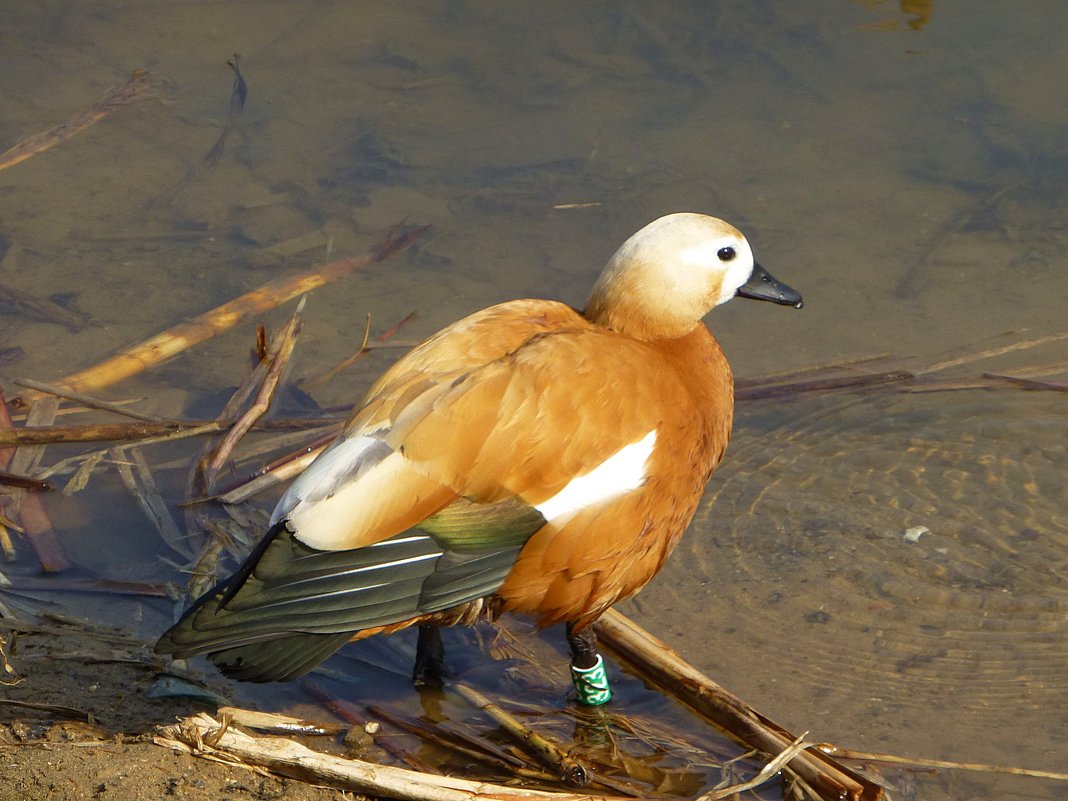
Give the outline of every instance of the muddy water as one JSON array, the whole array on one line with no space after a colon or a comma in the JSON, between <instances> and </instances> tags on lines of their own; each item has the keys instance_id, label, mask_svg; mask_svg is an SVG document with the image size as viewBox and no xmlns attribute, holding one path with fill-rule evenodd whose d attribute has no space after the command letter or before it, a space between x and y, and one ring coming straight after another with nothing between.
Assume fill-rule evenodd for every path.
<instances>
[{"instance_id":1,"label":"muddy water","mask_svg":"<svg viewBox=\"0 0 1068 801\"><path fill-rule=\"evenodd\" d=\"M624 237L661 213L685 209L718 213L744 228L763 264L806 294L804 312L736 302L710 320L741 377L878 354L930 363L960 348L981 350L1063 330L1068 234L1064 31L1068 7L1046 2L977 5L965 2L544 3L504 7L491 3L128 3L12 4L1 23L2 146L63 121L141 67L158 82L161 99L130 106L55 149L0 173L0 234L8 248L0 280L43 296L65 294L96 323L78 334L24 314L0 313L0 347L21 347L26 355L0 375L54 379L301 265L363 251L383 228L405 217L434 227L412 254L313 295L293 378L313 379L353 352L369 312L378 332L415 310L405 334L417 338L474 309L514 296L551 296L580 304L601 264ZM1068 762L1063 716L1065 515L1063 395L1000 390L743 403L732 450L679 556L629 610L724 683L782 722L847 746L1056 770ZM173 579L154 534L111 473L77 496L49 500L73 557L106 576L151 580ZM245 372L251 335L247 326L109 391L112 398L147 397L139 408L168 417L194 412ZM925 797L1055 795L1049 785L949 773L923 778ZM241 52L249 99L217 165L203 161L226 121L233 76L224 61ZM1065 346L1053 344L958 368L963 377L1065 361ZM381 354L311 393L324 406L353 399L391 357ZM161 481L179 499L188 451L160 453ZM144 626L162 626L165 608L147 605Z\"/></svg>"}]
</instances>

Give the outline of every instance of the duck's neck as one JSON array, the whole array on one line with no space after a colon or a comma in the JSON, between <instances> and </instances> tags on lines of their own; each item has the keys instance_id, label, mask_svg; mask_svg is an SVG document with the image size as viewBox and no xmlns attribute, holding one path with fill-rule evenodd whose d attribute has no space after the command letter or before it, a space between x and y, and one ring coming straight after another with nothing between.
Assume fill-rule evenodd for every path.
<instances>
[{"instance_id":1,"label":"duck's neck","mask_svg":"<svg viewBox=\"0 0 1068 801\"><path fill-rule=\"evenodd\" d=\"M697 316L692 309L679 309L655 299L648 290L637 284L633 272L615 272L609 269L600 278L592 291L583 315L591 322L638 340L649 342L680 339L694 330ZM705 328L698 318L697 328Z\"/></svg>"},{"instance_id":2,"label":"duck's neck","mask_svg":"<svg viewBox=\"0 0 1068 801\"><path fill-rule=\"evenodd\" d=\"M707 468L710 472L721 458L732 428L734 401L734 390L732 373L723 351L704 323L700 324L685 336L672 340L660 340L649 343L663 354L664 358L674 365L686 386L702 419L704 433L710 446L705 458L708 462Z\"/></svg>"}]
</instances>

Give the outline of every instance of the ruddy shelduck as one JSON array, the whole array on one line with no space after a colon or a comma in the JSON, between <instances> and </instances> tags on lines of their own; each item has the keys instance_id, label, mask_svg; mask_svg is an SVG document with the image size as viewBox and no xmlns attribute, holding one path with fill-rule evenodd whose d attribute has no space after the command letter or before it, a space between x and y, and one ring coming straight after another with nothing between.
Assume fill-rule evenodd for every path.
<instances>
[{"instance_id":1,"label":"ruddy shelduck","mask_svg":"<svg viewBox=\"0 0 1068 801\"><path fill-rule=\"evenodd\" d=\"M290 485L273 512L270 529L237 571L196 602L158 642L157 651L183 657L206 652L226 675L248 681L289 680L311 669L348 641L419 624L416 680L440 678L441 643L437 627L513 611L533 616L541 626L565 622L580 701L594 705L610 697L590 625L613 604L634 595L657 573L685 530L728 443L733 413L733 378L727 360L702 319L712 308L738 295L801 308L802 296L759 267L743 234L722 219L680 212L655 220L628 239L608 262L582 312L549 300L516 300L487 308L454 323L406 354L373 385L339 437Z\"/></svg>"}]
</instances>

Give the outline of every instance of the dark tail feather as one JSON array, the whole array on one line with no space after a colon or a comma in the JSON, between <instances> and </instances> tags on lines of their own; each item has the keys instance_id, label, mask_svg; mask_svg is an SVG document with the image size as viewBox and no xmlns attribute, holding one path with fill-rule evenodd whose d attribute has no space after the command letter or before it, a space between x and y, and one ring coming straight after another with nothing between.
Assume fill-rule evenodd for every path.
<instances>
[{"instance_id":1,"label":"dark tail feather","mask_svg":"<svg viewBox=\"0 0 1068 801\"><path fill-rule=\"evenodd\" d=\"M315 634L297 633L270 640L218 651L210 654L210 659L227 677L241 681L254 682L289 681L315 668L349 640L352 635L346 632L339 634Z\"/></svg>"},{"instance_id":2,"label":"dark tail feather","mask_svg":"<svg viewBox=\"0 0 1068 801\"><path fill-rule=\"evenodd\" d=\"M270 529L235 574L198 599L158 641L154 650L184 658L205 652L229 677L252 682L285 681L311 670L361 630L408 625L424 615L444 611L494 593L509 572L522 545L514 540L498 549L467 548L452 553L430 534L414 529L378 543L350 550L321 551L300 543L282 521Z\"/></svg>"}]
</instances>

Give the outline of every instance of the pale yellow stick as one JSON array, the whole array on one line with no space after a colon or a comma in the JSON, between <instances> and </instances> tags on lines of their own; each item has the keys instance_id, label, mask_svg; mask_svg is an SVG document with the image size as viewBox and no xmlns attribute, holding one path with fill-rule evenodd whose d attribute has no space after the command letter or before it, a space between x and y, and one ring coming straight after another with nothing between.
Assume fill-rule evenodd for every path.
<instances>
[{"instance_id":1,"label":"pale yellow stick","mask_svg":"<svg viewBox=\"0 0 1068 801\"><path fill-rule=\"evenodd\" d=\"M334 261L302 274L276 280L188 321L181 323L90 368L70 375L53 383L64 389L80 392L90 392L110 385L157 365L195 345L229 329L248 316L263 313L291 299L393 255L403 249L427 229L421 227L404 232L392 232L370 252L359 256Z\"/></svg>"}]
</instances>

